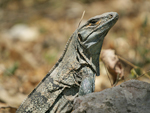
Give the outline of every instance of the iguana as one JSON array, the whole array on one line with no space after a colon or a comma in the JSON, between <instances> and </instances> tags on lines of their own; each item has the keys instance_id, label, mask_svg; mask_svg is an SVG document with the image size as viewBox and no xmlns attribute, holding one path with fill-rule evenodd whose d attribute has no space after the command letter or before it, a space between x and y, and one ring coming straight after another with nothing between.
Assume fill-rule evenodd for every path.
<instances>
[{"instance_id":1,"label":"iguana","mask_svg":"<svg viewBox=\"0 0 150 113\"><path fill-rule=\"evenodd\" d=\"M109 12L91 18L83 25L76 30L71 37L67 43L66 47L62 56L51 70L39 84L31 93L18 109L16 113L70 113L72 109L73 105L73 99L79 95L84 95L93 92L95 87L95 75L99 77L99 57L104 38L111 27L115 24L118 19L118 14L115 12Z\"/></svg>"}]
</instances>

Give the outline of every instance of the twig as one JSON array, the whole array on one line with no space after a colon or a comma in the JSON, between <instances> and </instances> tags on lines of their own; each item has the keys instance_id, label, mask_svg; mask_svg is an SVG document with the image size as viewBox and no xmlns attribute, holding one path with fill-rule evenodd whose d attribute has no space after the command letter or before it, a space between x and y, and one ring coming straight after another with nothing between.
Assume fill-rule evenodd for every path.
<instances>
[{"instance_id":1,"label":"twig","mask_svg":"<svg viewBox=\"0 0 150 113\"><path fill-rule=\"evenodd\" d=\"M146 72L139 67L137 66L136 66L125 59L119 56L117 57L131 66L136 69L138 69L138 68L142 70L142 72L145 72L144 75L146 75L146 78L147 76L150 80L150 76L146 73L148 72ZM143 74L141 75L143 76Z\"/></svg>"},{"instance_id":2,"label":"twig","mask_svg":"<svg viewBox=\"0 0 150 113\"><path fill-rule=\"evenodd\" d=\"M84 16L85 12L86 11L83 11L82 16L79 22L78 27L79 28L81 22Z\"/></svg>"},{"instance_id":3,"label":"twig","mask_svg":"<svg viewBox=\"0 0 150 113\"><path fill-rule=\"evenodd\" d=\"M140 68L136 66L125 59L117 55L119 59L120 59L125 62L131 66L135 68Z\"/></svg>"},{"instance_id":4,"label":"twig","mask_svg":"<svg viewBox=\"0 0 150 113\"><path fill-rule=\"evenodd\" d=\"M150 70L147 71L141 75L134 79L137 79L143 76L144 75L146 75L149 71L150 73Z\"/></svg>"}]
</instances>

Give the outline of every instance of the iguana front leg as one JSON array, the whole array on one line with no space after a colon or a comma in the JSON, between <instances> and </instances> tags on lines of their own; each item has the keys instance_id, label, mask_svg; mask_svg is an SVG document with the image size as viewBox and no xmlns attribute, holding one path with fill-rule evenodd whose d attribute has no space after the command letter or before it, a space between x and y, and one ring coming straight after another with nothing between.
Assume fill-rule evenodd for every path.
<instances>
[{"instance_id":1,"label":"iguana front leg","mask_svg":"<svg viewBox=\"0 0 150 113\"><path fill-rule=\"evenodd\" d=\"M85 95L89 93L92 93L95 89L95 72L92 71L91 68L87 67L82 69L83 70L83 74L82 72L83 76L82 81L80 85L79 92L79 96Z\"/></svg>"},{"instance_id":2,"label":"iguana front leg","mask_svg":"<svg viewBox=\"0 0 150 113\"><path fill-rule=\"evenodd\" d=\"M81 83L81 85L79 91L79 96L85 95L89 93L92 93L94 91L95 87L95 81L94 83L95 79L96 78L91 77L87 77L83 79Z\"/></svg>"}]
</instances>

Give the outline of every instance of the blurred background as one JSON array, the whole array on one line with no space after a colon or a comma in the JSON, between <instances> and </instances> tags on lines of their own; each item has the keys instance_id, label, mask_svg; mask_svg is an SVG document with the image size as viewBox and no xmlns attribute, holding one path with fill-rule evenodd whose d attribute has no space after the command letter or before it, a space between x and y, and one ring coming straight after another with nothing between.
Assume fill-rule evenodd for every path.
<instances>
[{"instance_id":1,"label":"blurred background","mask_svg":"<svg viewBox=\"0 0 150 113\"><path fill-rule=\"evenodd\" d=\"M103 49L114 49L116 54L125 59L136 66L141 68L146 71L150 70L150 0L0 0L0 106L7 106L18 107L21 103L26 97L34 88L45 76L52 67L57 61L63 52L66 43L68 39L77 28L83 11L85 11L85 14L82 23L86 22L90 18L96 15L99 15L106 12L117 12L119 15L119 19L115 26L110 30L105 38L103 45ZM124 76L129 76L129 79L132 74L127 74ZM148 76L145 81L149 82ZM127 65L126 64L126 68L131 66ZM102 68L101 71L102 73L104 68ZM125 72L128 71L124 69Z\"/></svg>"}]
</instances>

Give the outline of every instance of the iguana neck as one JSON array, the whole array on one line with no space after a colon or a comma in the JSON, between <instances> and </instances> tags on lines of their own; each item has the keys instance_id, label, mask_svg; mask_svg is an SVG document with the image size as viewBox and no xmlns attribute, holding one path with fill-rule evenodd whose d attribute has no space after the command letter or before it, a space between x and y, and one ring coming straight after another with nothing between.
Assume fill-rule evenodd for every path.
<instances>
[{"instance_id":1,"label":"iguana neck","mask_svg":"<svg viewBox=\"0 0 150 113\"><path fill-rule=\"evenodd\" d=\"M84 64L85 64L89 65L96 74L98 76L100 72L98 71L100 71L99 68L99 54L92 54L94 55L88 54L90 52L87 52L85 48L81 47L83 46L79 44L77 32L76 30L74 34L73 34L71 39L69 43L67 49L66 47L65 53L62 58L62 62L66 62L64 64L70 67L71 68L77 68Z\"/></svg>"}]
</instances>

